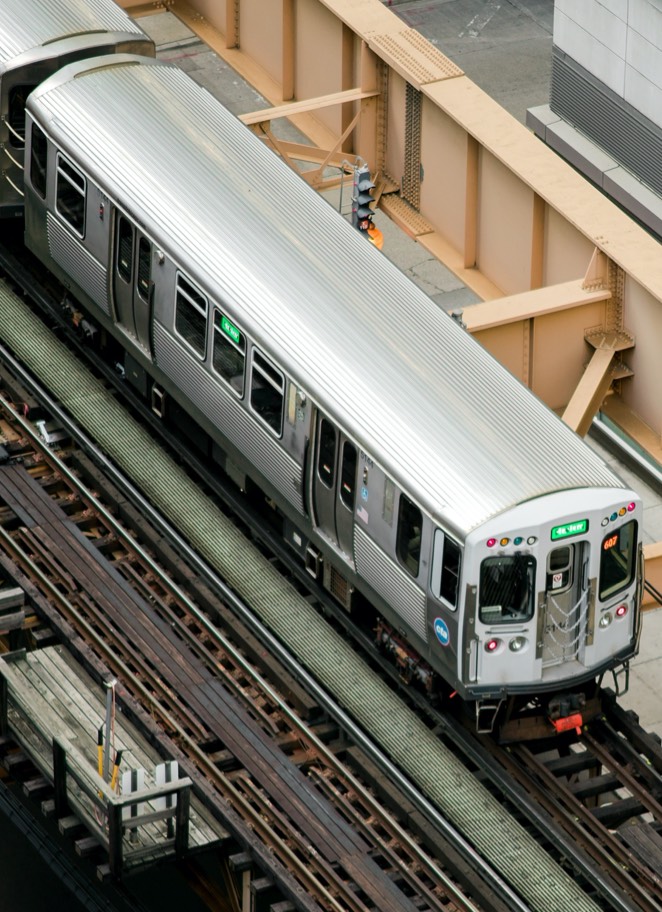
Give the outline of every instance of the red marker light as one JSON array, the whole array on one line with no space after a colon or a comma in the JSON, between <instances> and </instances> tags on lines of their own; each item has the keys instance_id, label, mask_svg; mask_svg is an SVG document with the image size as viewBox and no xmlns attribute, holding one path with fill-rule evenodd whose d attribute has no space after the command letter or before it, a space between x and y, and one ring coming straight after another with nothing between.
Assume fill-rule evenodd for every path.
<instances>
[{"instance_id":1,"label":"red marker light","mask_svg":"<svg viewBox=\"0 0 662 912\"><path fill-rule=\"evenodd\" d=\"M487 547L491 548L495 546L497 542L497 538L489 538L486 543Z\"/></svg>"},{"instance_id":2,"label":"red marker light","mask_svg":"<svg viewBox=\"0 0 662 912\"><path fill-rule=\"evenodd\" d=\"M630 502L627 507L627 511L630 512L634 511L636 507L636 505L634 502Z\"/></svg>"},{"instance_id":3,"label":"red marker light","mask_svg":"<svg viewBox=\"0 0 662 912\"><path fill-rule=\"evenodd\" d=\"M500 640L498 638L494 638L486 642L485 646L485 650L489 653L495 652L498 648L500 644Z\"/></svg>"},{"instance_id":4,"label":"red marker light","mask_svg":"<svg viewBox=\"0 0 662 912\"><path fill-rule=\"evenodd\" d=\"M627 613L628 609L627 605L622 604L615 610L616 617L620 618L624 617Z\"/></svg>"}]
</instances>

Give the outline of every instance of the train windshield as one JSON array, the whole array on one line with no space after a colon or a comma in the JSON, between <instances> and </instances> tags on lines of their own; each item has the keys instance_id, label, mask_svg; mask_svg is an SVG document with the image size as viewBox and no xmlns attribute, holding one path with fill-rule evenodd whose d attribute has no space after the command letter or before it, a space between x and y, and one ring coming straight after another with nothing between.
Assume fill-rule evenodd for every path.
<instances>
[{"instance_id":1,"label":"train windshield","mask_svg":"<svg viewBox=\"0 0 662 912\"><path fill-rule=\"evenodd\" d=\"M604 600L616 594L630 585L633 581L636 568L637 522L633 520L607 535L603 540L601 554L599 589L599 599Z\"/></svg>"},{"instance_id":2,"label":"train windshield","mask_svg":"<svg viewBox=\"0 0 662 912\"><path fill-rule=\"evenodd\" d=\"M488 624L525 621L533 617L535 602L535 588L536 560L532 555L514 554L486 558L481 564L479 592L479 615L481 622Z\"/></svg>"}]
</instances>

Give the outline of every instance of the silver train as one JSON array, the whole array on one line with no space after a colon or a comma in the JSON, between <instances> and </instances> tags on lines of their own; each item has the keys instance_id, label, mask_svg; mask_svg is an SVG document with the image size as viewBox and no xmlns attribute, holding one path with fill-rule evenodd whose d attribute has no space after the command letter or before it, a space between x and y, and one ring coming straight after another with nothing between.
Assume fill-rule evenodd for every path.
<instances>
[{"instance_id":1,"label":"silver train","mask_svg":"<svg viewBox=\"0 0 662 912\"><path fill-rule=\"evenodd\" d=\"M2 152L0 190L0 217L21 217L23 210L23 190L22 183L25 136L25 103L30 92L47 77L68 63L88 57L123 52L154 56L154 43L113 0L2 0L0 20L0 148Z\"/></svg>"},{"instance_id":2,"label":"silver train","mask_svg":"<svg viewBox=\"0 0 662 912\"><path fill-rule=\"evenodd\" d=\"M597 679L611 669L621 684L637 648L642 580L640 533L642 502L590 448L247 130L233 115L176 67L145 58L120 55L70 64L32 91L26 106L25 243L74 295L103 343L120 351L127 378L159 415L189 421L210 464L220 465L249 495L256 492L274 508L283 535L305 566L347 608L375 606L381 646L393 652L405 677L452 690L475 706L478 728L488 730L510 702L542 705L558 729L579 724Z\"/></svg>"}]
</instances>

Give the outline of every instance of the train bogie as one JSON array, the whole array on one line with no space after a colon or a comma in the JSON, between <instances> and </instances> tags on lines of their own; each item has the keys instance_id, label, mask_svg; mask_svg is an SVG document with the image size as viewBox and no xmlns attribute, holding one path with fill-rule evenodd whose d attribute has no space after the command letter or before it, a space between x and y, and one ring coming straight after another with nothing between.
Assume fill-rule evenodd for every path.
<instances>
[{"instance_id":1,"label":"train bogie","mask_svg":"<svg viewBox=\"0 0 662 912\"><path fill-rule=\"evenodd\" d=\"M88 62L71 65L34 92L28 103L30 166L26 175L26 243L51 269L123 352L127 378L161 416L171 409L201 435L201 449L244 488L259 488L279 514L283 535L308 568L349 610L358 592L377 609L379 643L395 655L404 675L433 688L433 672L461 696L482 706L498 706L508 695L554 693L623 665L635 651L638 624L640 503L593 451L485 352L214 100L176 68L155 61L119 56L107 67Z\"/></svg>"}]
</instances>

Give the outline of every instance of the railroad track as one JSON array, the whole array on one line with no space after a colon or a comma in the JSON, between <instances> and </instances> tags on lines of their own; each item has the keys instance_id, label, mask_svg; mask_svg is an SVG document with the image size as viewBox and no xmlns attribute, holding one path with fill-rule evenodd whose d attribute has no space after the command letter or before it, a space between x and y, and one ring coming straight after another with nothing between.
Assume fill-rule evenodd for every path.
<instances>
[{"instance_id":1,"label":"railroad track","mask_svg":"<svg viewBox=\"0 0 662 912\"><path fill-rule=\"evenodd\" d=\"M547 812L532 801L527 803L527 807L523 809L518 798L521 790L519 781L499 772L500 762L490 761L487 752L465 745L461 749L456 745L463 740L446 717L436 714L428 707L421 710L429 721L425 724L437 726L438 732L443 732L445 740L452 744L452 750L468 758L479 758L466 761L471 765L472 761L478 775L489 783L492 790L500 795L499 802L505 794L527 829L535 827L539 833L538 840L567 868L573 867L573 878L578 878L582 888L591 898L592 908L611 908L623 910L641 908L627 889L613 883L609 869L600 870L595 862L581 851L575 853L572 839L555 824L550 823ZM261 529L256 532L257 536L272 545L267 530ZM518 904L518 898L513 891L510 897L504 894L504 902ZM652 899L650 908L658 908L656 899ZM410 694L412 702L418 701L416 695Z\"/></svg>"},{"instance_id":2,"label":"railroad track","mask_svg":"<svg viewBox=\"0 0 662 912\"><path fill-rule=\"evenodd\" d=\"M611 879L644 910L659 910L662 905L662 753L659 742L641 729L634 714L625 712L606 694L603 713L574 737L564 738L557 744L523 743L510 745L506 750L497 750L489 743L490 752L520 786L572 839L575 845L603 869L609 871Z\"/></svg>"},{"instance_id":3,"label":"railroad track","mask_svg":"<svg viewBox=\"0 0 662 912\"><path fill-rule=\"evenodd\" d=\"M103 506L82 481L82 475L103 481L92 465L76 451L68 452L66 462L45 446L38 453L38 433L7 401L0 404L17 437L8 446L10 457L0 475L0 542L27 582L55 607L63 620L122 682L122 688L159 720L164 734L175 739L180 751L223 801L230 803L307 894L328 910L409 909L504 909L489 887L476 902L441 868L435 856L442 849L440 838L427 850L420 842L420 833L409 833L372 795L373 783L364 783L338 758L339 746L344 754L358 752L332 722L310 722L321 712L282 668L279 672L280 695L243 655L259 649L248 631L239 648L223 632L218 608L214 622ZM136 602L127 602L118 589L106 594L113 581L99 569L106 560L137 593ZM89 546L77 555L68 546L64 520L77 526ZM345 821L346 858L328 844L340 821ZM312 810L328 804L341 812L316 818ZM282 782L295 777L296 790L282 798ZM318 794L307 806L296 799L312 788ZM465 872L473 861L477 869L485 863L477 856L461 862ZM96 565L90 547L99 552L102 558ZM364 771L371 766L365 757L360 765ZM83 573L88 557L93 570ZM33 517L35 525L25 523L27 514ZM51 612L51 624L60 623Z\"/></svg>"}]
</instances>

